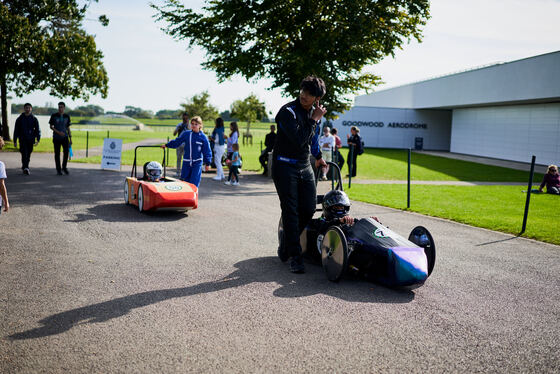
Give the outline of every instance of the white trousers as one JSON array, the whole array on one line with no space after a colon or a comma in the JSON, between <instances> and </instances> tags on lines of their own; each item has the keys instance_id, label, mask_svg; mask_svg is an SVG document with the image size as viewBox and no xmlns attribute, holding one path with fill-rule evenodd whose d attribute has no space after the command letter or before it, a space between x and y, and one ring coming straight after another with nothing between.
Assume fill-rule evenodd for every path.
<instances>
[{"instance_id":1,"label":"white trousers","mask_svg":"<svg viewBox=\"0 0 560 374\"><path fill-rule=\"evenodd\" d=\"M225 151L226 147L227 146L223 145L216 144L214 147L214 162L216 166L217 170L217 177L224 179L225 177L223 170L222 162L222 158Z\"/></svg>"}]
</instances>

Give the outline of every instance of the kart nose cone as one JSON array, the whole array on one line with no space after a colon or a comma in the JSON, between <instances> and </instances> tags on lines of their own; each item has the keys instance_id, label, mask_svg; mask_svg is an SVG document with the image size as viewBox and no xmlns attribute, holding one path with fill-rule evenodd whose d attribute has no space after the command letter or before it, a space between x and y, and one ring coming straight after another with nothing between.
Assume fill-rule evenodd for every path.
<instances>
[{"instance_id":1,"label":"kart nose cone","mask_svg":"<svg viewBox=\"0 0 560 374\"><path fill-rule=\"evenodd\" d=\"M400 285L410 285L424 282L428 276L428 265L426 256L422 248L395 247L390 249L391 253L390 257L393 264L395 279Z\"/></svg>"}]
</instances>

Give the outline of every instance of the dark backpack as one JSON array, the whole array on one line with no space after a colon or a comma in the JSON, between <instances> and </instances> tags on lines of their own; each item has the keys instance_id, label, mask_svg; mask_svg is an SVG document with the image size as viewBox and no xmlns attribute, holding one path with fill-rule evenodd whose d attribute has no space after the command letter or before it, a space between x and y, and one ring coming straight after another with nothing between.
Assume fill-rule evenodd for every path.
<instances>
[{"instance_id":1,"label":"dark backpack","mask_svg":"<svg viewBox=\"0 0 560 374\"><path fill-rule=\"evenodd\" d=\"M360 155L362 155L364 153L364 149L365 145L363 140L362 140L360 136L358 144L360 145L357 150L357 154Z\"/></svg>"}]
</instances>

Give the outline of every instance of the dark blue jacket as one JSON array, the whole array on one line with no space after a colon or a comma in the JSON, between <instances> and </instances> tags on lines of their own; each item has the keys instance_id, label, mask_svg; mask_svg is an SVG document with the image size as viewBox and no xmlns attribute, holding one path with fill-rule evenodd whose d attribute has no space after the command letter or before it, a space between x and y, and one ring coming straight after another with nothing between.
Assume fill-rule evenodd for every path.
<instances>
[{"instance_id":1,"label":"dark blue jacket","mask_svg":"<svg viewBox=\"0 0 560 374\"><path fill-rule=\"evenodd\" d=\"M282 160L292 160L299 163L308 163L310 152L317 159L323 158L322 156L318 141L320 134L320 121L315 121L311 118L312 108L309 112L301 106L300 99L295 100L282 106L275 118L278 128L274 149L275 158Z\"/></svg>"},{"instance_id":2,"label":"dark blue jacket","mask_svg":"<svg viewBox=\"0 0 560 374\"><path fill-rule=\"evenodd\" d=\"M38 121L36 117L32 113L27 117L23 112L16 120L15 124L14 133L13 137L14 141L34 143L35 139L40 142L41 133Z\"/></svg>"},{"instance_id":3,"label":"dark blue jacket","mask_svg":"<svg viewBox=\"0 0 560 374\"><path fill-rule=\"evenodd\" d=\"M205 165L210 165L212 160L212 154L207 136L201 132L196 133L191 130L183 131L179 137L167 143L165 147L176 148L183 144L185 144L184 148L183 161L193 165L193 163L199 163L203 160Z\"/></svg>"}]
</instances>

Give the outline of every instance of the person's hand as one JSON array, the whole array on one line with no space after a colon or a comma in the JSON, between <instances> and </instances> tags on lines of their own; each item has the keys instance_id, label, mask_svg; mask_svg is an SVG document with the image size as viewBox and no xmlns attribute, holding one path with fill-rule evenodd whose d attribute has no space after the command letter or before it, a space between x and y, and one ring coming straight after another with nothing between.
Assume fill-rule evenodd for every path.
<instances>
[{"instance_id":1,"label":"person's hand","mask_svg":"<svg viewBox=\"0 0 560 374\"><path fill-rule=\"evenodd\" d=\"M327 111L325 107L318 103L314 110L311 117L314 121L318 121L323 117L326 112Z\"/></svg>"},{"instance_id":2,"label":"person's hand","mask_svg":"<svg viewBox=\"0 0 560 374\"><path fill-rule=\"evenodd\" d=\"M345 216L340 218L340 223L346 225L350 225L350 226L354 224L354 218L350 216Z\"/></svg>"},{"instance_id":3,"label":"person's hand","mask_svg":"<svg viewBox=\"0 0 560 374\"><path fill-rule=\"evenodd\" d=\"M4 212L8 212L9 210L9 206L10 208L9 202L5 201L3 205Z\"/></svg>"},{"instance_id":4,"label":"person's hand","mask_svg":"<svg viewBox=\"0 0 560 374\"><path fill-rule=\"evenodd\" d=\"M327 165L324 159L323 158L319 158L321 159L316 160L315 163L316 168L324 167L328 166Z\"/></svg>"},{"instance_id":5,"label":"person's hand","mask_svg":"<svg viewBox=\"0 0 560 374\"><path fill-rule=\"evenodd\" d=\"M542 192L543 189L539 187L538 191L539 189L539 192Z\"/></svg>"},{"instance_id":6,"label":"person's hand","mask_svg":"<svg viewBox=\"0 0 560 374\"><path fill-rule=\"evenodd\" d=\"M39 145L39 141L36 141L34 144L34 146L38 146Z\"/></svg>"},{"instance_id":7,"label":"person's hand","mask_svg":"<svg viewBox=\"0 0 560 374\"><path fill-rule=\"evenodd\" d=\"M165 146L167 145L163 144L162 143L161 148L165 149L167 147Z\"/></svg>"},{"instance_id":8,"label":"person's hand","mask_svg":"<svg viewBox=\"0 0 560 374\"><path fill-rule=\"evenodd\" d=\"M350 137L350 134L347 134L347 139L351 138Z\"/></svg>"},{"instance_id":9,"label":"person's hand","mask_svg":"<svg viewBox=\"0 0 560 374\"><path fill-rule=\"evenodd\" d=\"M376 221L381 224L380 220L376 217L374 216L369 217L373 219Z\"/></svg>"},{"instance_id":10,"label":"person's hand","mask_svg":"<svg viewBox=\"0 0 560 374\"><path fill-rule=\"evenodd\" d=\"M209 165L205 165L205 171L209 171L210 167Z\"/></svg>"}]
</instances>

